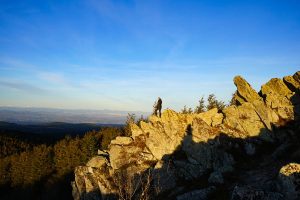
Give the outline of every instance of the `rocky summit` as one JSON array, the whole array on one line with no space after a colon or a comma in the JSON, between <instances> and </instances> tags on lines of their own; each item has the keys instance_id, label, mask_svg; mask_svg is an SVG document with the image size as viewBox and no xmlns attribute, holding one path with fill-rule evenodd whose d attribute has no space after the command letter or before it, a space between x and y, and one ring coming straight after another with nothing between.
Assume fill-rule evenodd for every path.
<instances>
[{"instance_id":1,"label":"rocky summit","mask_svg":"<svg viewBox=\"0 0 300 200\"><path fill-rule=\"evenodd\" d=\"M236 104L229 106L222 110L213 109L199 114L182 114L168 109L163 112L161 118L154 116L149 117L149 122L142 122L138 125L131 124L132 135L128 137L118 137L110 143L108 150L104 151L100 150L97 156L93 157L85 166L80 166L75 169L75 179L72 183L74 200L109 199L175 199L179 200L196 199L230 199L234 200L245 199L300 199L300 163L300 147L299 143L300 133L300 125L299 121L300 111L300 71L291 76L287 76L282 79L274 78L262 86L260 91L256 92L246 80L240 76L236 76L234 80L237 90L234 96Z\"/></svg>"}]
</instances>

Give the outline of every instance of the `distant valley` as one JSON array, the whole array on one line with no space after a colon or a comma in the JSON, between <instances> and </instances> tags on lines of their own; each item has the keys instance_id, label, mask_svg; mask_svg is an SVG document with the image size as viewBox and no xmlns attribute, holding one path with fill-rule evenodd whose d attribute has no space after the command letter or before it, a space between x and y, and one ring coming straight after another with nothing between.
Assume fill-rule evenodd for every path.
<instances>
[{"instance_id":1,"label":"distant valley","mask_svg":"<svg viewBox=\"0 0 300 200\"><path fill-rule=\"evenodd\" d=\"M0 107L0 121L15 123L20 124L28 124L51 123L56 122L73 123L71 124L78 123L106 124L104 125L112 124L124 124L128 113L134 113L138 119L142 115L145 117L151 113L136 111L124 111L102 110L75 110L63 109L41 108L35 108L27 107L29 108L17 107Z\"/></svg>"}]
</instances>

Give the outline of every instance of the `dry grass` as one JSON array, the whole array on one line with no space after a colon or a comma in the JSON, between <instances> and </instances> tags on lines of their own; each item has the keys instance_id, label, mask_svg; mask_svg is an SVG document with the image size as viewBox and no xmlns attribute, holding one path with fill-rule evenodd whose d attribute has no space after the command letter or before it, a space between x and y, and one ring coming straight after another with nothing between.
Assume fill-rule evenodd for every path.
<instances>
[{"instance_id":1,"label":"dry grass","mask_svg":"<svg viewBox=\"0 0 300 200\"><path fill-rule=\"evenodd\" d=\"M117 187L118 196L120 200L148 200L152 199L151 196L152 187L153 175L151 171L152 170L148 170L143 173L139 174L131 174L125 169L126 170L121 170L116 173L113 178L114 181Z\"/></svg>"}]
</instances>

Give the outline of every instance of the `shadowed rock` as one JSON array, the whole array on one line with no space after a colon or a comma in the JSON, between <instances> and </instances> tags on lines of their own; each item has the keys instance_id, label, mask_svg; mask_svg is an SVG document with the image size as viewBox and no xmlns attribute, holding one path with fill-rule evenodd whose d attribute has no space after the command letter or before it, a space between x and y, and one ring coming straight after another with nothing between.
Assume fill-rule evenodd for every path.
<instances>
[{"instance_id":1,"label":"shadowed rock","mask_svg":"<svg viewBox=\"0 0 300 200\"><path fill-rule=\"evenodd\" d=\"M285 76L283 79L284 82L291 91L296 92L297 89L300 88L300 82L299 82L296 80L295 80L293 76Z\"/></svg>"},{"instance_id":2,"label":"shadowed rock","mask_svg":"<svg viewBox=\"0 0 300 200\"><path fill-rule=\"evenodd\" d=\"M300 197L300 187L299 189L300 181L300 164L294 163L289 163L281 168L280 171L278 178L279 178L281 189L285 195L287 199L299 199Z\"/></svg>"}]
</instances>

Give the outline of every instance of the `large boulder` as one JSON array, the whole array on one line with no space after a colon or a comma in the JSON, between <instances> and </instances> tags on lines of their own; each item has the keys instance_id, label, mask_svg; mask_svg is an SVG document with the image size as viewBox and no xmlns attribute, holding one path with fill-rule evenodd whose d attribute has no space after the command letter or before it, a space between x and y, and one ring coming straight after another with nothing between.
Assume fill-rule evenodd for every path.
<instances>
[{"instance_id":1,"label":"large boulder","mask_svg":"<svg viewBox=\"0 0 300 200\"><path fill-rule=\"evenodd\" d=\"M191 137L193 142L196 144L197 143L203 142L207 143L209 140L213 140L214 139L219 135L220 131L218 128L209 126L205 121L200 118L195 118L191 124L187 127L186 134L187 134L182 142L182 144L185 144L185 140L187 140L187 138ZM191 136L186 136L189 135Z\"/></svg>"},{"instance_id":2,"label":"large boulder","mask_svg":"<svg viewBox=\"0 0 300 200\"><path fill-rule=\"evenodd\" d=\"M300 82L299 82L296 80L295 80L293 76L285 76L283 79L284 82L291 91L296 92L299 90L300 86Z\"/></svg>"},{"instance_id":3,"label":"large boulder","mask_svg":"<svg viewBox=\"0 0 300 200\"><path fill-rule=\"evenodd\" d=\"M251 86L245 79L240 76L236 76L234 79L234 82L237 88L237 90L235 94L234 93L234 98L238 105L241 105L245 104L245 106L240 108L239 114L241 118L244 118L246 114L244 109L249 109L251 110L249 118L254 119L256 122L257 120L256 114L260 119L260 120L264 125L266 129L271 130L272 130L272 125L273 123L277 123L279 119L277 114L265 104L262 97L259 96L259 95ZM227 114L227 117L231 115L225 112L231 112L231 110L235 108L228 108L230 109L224 111L225 114ZM256 133L258 127L262 128L261 125L256 125L257 129L252 131ZM244 130L238 129L242 132ZM227 122L231 120L227 119ZM245 115L243 116L241 117L241 115Z\"/></svg>"},{"instance_id":4,"label":"large boulder","mask_svg":"<svg viewBox=\"0 0 300 200\"><path fill-rule=\"evenodd\" d=\"M267 129L271 131L272 129L272 125L277 123L279 121L279 117L274 110L273 110L267 106L266 106L265 102L261 101L256 101L252 102L252 104L254 107L255 111Z\"/></svg>"},{"instance_id":5,"label":"large boulder","mask_svg":"<svg viewBox=\"0 0 300 200\"><path fill-rule=\"evenodd\" d=\"M108 161L105 157L101 156L96 156L94 157L93 157L87 162L86 166L96 168L100 168L105 167L108 163Z\"/></svg>"},{"instance_id":6,"label":"large boulder","mask_svg":"<svg viewBox=\"0 0 300 200\"><path fill-rule=\"evenodd\" d=\"M94 168L86 166L80 166L75 168L75 179L72 183L72 189L73 187L72 193L74 200L98 200L105 199L106 196L109 196L116 193L116 189L113 183L109 180L109 176L106 168Z\"/></svg>"},{"instance_id":7,"label":"large boulder","mask_svg":"<svg viewBox=\"0 0 300 200\"><path fill-rule=\"evenodd\" d=\"M145 136L141 135L137 137L136 136L135 140L129 137L118 137L114 140L112 140L110 145L109 146L109 150L110 166L115 170L120 169L125 167L133 166L133 167L137 165L139 166L139 171L146 169L150 166L151 162L153 162L157 161L156 159L146 146L145 141L146 140ZM134 169L137 170L137 168Z\"/></svg>"},{"instance_id":8,"label":"large boulder","mask_svg":"<svg viewBox=\"0 0 300 200\"><path fill-rule=\"evenodd\" d=\"M182 141L184 136L185 136L188 125L192 123L192 118L187 115L177 113L171 110L167 110L162 113L162 117L160 118L155 117L150 119L151 123L141 123L141 128L146 136L147 135L146 145L149 150L154 156L157 160L161 160L164 155L173 153L180 145Z\"/></svg>"},{"instance_id":9,"label":"large boulder","mask_svg":"<svg viewBox=\"0 0 300 200\"><path fill-rule=\"evenodd\" d=\"M283 80L278 78L273 78L268 82L261 87L261 93L263 96L267 106L274 110L280 118L286 120L290 120L294 119L294 107L291 101L291 99L294 94L287 86L288 85L284 84Z\"/></svg>"},{"instance_id":10,"label":"large boulder","mask_svg":"<svg viewBox=\"0 0 300 200\"><path fill-rule=\"evenodd\" d=\"M216 187L212 186L210 186L210 187L202 189L194 190L183 194L176 197L176 200L206 200L210 199L210 196L216 191Z\"/></svg>"},{"instance_id":11,"label":"large boulder","mask_svg":"<svg viewBox=\"0 0 300 200\"><path fill-rule=\"evenodd\" d=\"M163 160L161 160L157 162L152 173L152 177L154 186L152 186L158 190L158 191L163 192L169 191L175 187L177 182L176 169L174 165L167 159Z\"/></svg>"},{"instance_id":12,"label":"large boulder","mask_svg":"<svg viewBox=\"0 0 300 200\"><path fill-rule=\"evenodd\" d=\"M192 177L197 178L205 174L210 170L218 170L224 172L228 171L228 170L233 168L234 160L232 156L224 151L219 149L217 143L213 144L201 143L203 142L197 143L193 141L193 135L187 135L183 142L182 149L187 157L186 167L185 165L184 168L185 169L188 167L190 169L195 169L195 170L184 170L189 172L190 174L194 174ZM183 168L180 165L179 168Z\"/></svg>"},{"instance_id":13,"label":"large boulder","mask_svg":"<svg viewBox=\"0 0 300 200\"><path fill-rule=\"evenodd\" d=\"M300 71L297 71L293 76L293 77L296 81L300 83Z\"/></svg>"},{"instance_id":14,"label":"large boulder","mask_svg":"<svg viewBox=\"0 0 300 200\"><path fill-rule=\"evenodd\" d=\"M239 98L235 99L238 101L242 101L239 99L241 99L245 102L250 102L250 103L256 100L260 100L261 98L258 94L245 79L240 76L236 76L235 78L234 76L234 84L235 84L237 88L237 92L236 94ZM238 103L242 103L244 102L240 102Z\"/></svg>"},{"instance_id":15,"label":"large boulder","mask_svg":"<svg viewBox=\"0 0 300 200\"><path fill-rule=\"evenodd\" d=\"M258 136L267 132L268 132L268 130L264 123L262 121L255 108L253 104L247 102L245 103L244 103L240 106L231 106L224 109L223 112L225 116L224 123L231 127L232 127L243 133L245 138L251 136Z\"/></svg>"},{"instance_id":16,"label":"large boulder","mask_svg":"<svg viewBox=\"0 0 300 200\"><path fill-rule=\"evenodd\" d=\"M288 76L284 77L283 82L287 85L290 90L294 92L294 94L290 99L290 100L294 106L294 112L295 118L299 118L300 116L300 71L298 71L292 76Z\"/></svg>"},{"instance_id":17,"label":"large boulder","mask_svg":"<svg viewBox=\"0 0 300 200\"><path fill-rule=\"evenodd\" d=\"M218 113L218 109L216 108L214 108L210 110L209 111L198 114L198 117L202 119L204 121L210 126L216 126L222 123L223 118L223 114L222 113Z\"/></svg>"}]
</instances>

